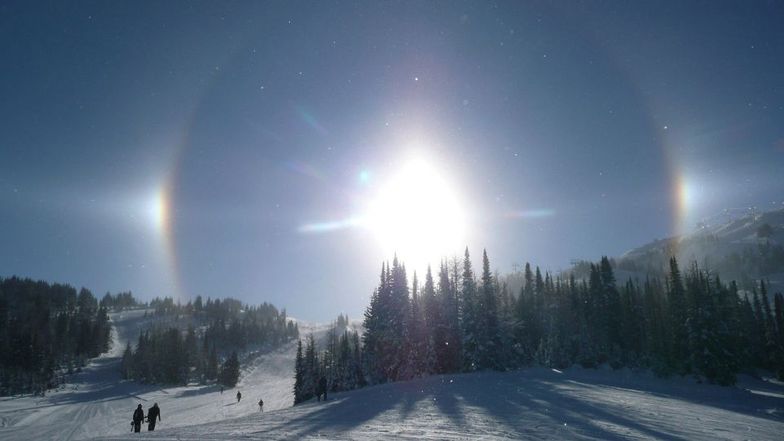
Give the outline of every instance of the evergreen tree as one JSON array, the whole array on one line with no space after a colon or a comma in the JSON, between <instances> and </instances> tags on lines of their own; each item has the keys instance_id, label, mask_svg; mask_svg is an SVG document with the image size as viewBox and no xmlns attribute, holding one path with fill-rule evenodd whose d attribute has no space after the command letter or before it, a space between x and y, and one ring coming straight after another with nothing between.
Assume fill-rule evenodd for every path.
<instances>
[{"instance_id":1,"label":"evergreen tree","mask_svg":"<svg viewBox=\"0 0 784 441\"><path fill-rule=\"evenodd\" d=\"M517 364L522 365L527 364L533 361L534 351L538 341L535 323L534 284L534 277L529 263L525 263L524 283L516 302L515 307L514 345L517 359Z\"/></svg>"},{"instance_id":2,"label":"evergreen tree","mask_svg":"<svg viewBox=\"0 0 784 441\"><path fill-rule=\"evenodd\" d=\"M671 349L668 364L669 368L679 373L684 373L688 372L688 365L687 363L689 351L688 344L688 338L687 321L689 313L685 291L676 258L672 257L670 260L670 268L668 298L668 304L669 326L670 332L668 345Z\"/></svg>"},{"instance_id":3,"label":"evergreen tree","mask_svg":"<svg viewBox=\"0 0 784 441\"><path fill-rule=\"evenodd\" d=\"M776 336L776 347L774 355L774 365L776 369L777 378L784 381L784 296L780 293L776 293L774 296L774 316L775 326L777 331Z\"/></svg>"},{"instance_id":4,"label":"evergreen tree","mask_svg":"<svg viewBox=\"0 0 784 441\"><path fill-rule=\"evenodd\" d=\"M297 351L295 361L295 371L294 396L294 405L298 404L304 401L304 385L306 372L305 371L305 365L302 348L302 342L299 338L297 345Z\"/></svg>"},{"instance_id":5,"label":"evergreen tree","mask_svg":"<svg viewBox=\"0 0 784 441\"><path fill-rule=\"evenodd\" d=\"M303 401L309 400L315 396L316 388L319 378L319 370L314 338L312 334L307 337L304 361L304 376L302 384L302 395Z\"/></svg>"},{"instance_id":6,"label":"evergreen tree","mask_svg":"<svg viewBox=\"0 0 784 441\"><path fill-rule=\"evenodd\" d=\"M427 357L427 344L428 338L426 334L422 302L419 295L418 284L416 273L414 273L412 284L410 307L410 311L407 315L407 321L405 333L407 363L406 370L402 377L408 379L418 377L426 373L425 368Z\"/></svg>"},{"instance_id":7,"label":"evergreen tree","mask_svg":"<svg viewBox=\"0 0 784 441\"><path fill-rule=\"evenodd\" d=\"M221 370L221 384L230 388L234 387L238 383L240 371L239 370L240 366L237 353L236 351L232 351L231 355L225 360Z\"/></svg>"},{"instance_id":8,"label":"evergreen tree","mask_svg":"<svg viewBox=\"0 0 784 441\"><path fill-rule=\"evenodd\" d=\"M478 369L501 369L502 365L500 361L501 353L501 341L499 333L496 284L494 279L490 271L490 265L486 250L483 250L483 268L481 280L481 295L477 296L476 312L478 317L478 329L477 327L479 345L478 350Z\"/></svg>"},{"instance_id":9,"label":"evergreen tree","mask_svg":"<svg viewBox=\"0 0 784 441\"><path fill-rule=\"evenodd\" d=\"M463 347L463 365L465 370L470 371L478 369L480 361L481 313L476 284L468 250L466 247L463 263L461 296L463 308L462 311Z\"/></svg>"}]
</instances>

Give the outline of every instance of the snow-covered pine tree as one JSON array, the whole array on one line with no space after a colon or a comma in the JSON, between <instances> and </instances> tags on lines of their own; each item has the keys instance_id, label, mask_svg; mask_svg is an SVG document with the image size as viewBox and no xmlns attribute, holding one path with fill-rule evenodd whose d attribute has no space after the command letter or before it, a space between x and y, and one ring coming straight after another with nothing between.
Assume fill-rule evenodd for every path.
<instances>
[{"instance_id":1,"label":"snow-covered pine tree","mask_svg":"<svg viewBox=\"0 0 784 441\"><path fill-rule=\"evenodd\" d=\"M496 284L490 269L490 265L486 250L483 250L483 262L480 293L477 297L476 312L478 316L478 330L479 344L477 358L479 369L503 369L500 361L501 341L499 332Z\"/></svg>"},{"instance_id":2,"label":"snow-covered pine tree","mask_svg":"<svg viewBox=\"0 0 784 441\"><path fill-rule=\"evenodd\" d=\"M295 361L295 379L293 392L294 394L294 405L298 404L304 401L305 365L302 346L302 340L298 339L296 356Z\"/></svg>"},{"instance_id":3,"label":"snow-covered pine tree","mask_svg":"<svg viewBox=\"0 0 784 441\"><path fill-rule=\"evenodd\" d=\"M240 373L239 369L240 367L237 352L233 350L230 355L225 361L221 370L221 384L231 388L235 386L238 382Z\"/></svg>"},{"instance_id":4,"label":"snow-covered pine tree","mask_svg":"<svg viewBox=\"0 0 784 441\"><path fill-rule=\"evenodd\" d=\"M689 357L687 321L689 305L687 303L686 295L677 261L675 257L671 257L669 262L670 270L668 282L668 296L669 337L667 346L670 348L668 366L672 371L683 374L688 372L688 366L686 362Z\"/></svg>"},{"instance_id":5,"label":"snow-covered pine tree","mask_svg":"<svg viewBox=\"0 0 784 441\"><path fill-rule=\"evenodd\" d=\"M362 357L363 359L363 353L358 332L352 332L352 362L354 377L353 383L360 388L365 386L367 382L363 368Z\"/></svg>"},{"instance_id":6,"label":"snow-covered pine tree","mask_svg":"<svg viewBox=\"0 0 784 441\"><path fill-rule=\"evenodd\" d=\"M424 332L427 342L425 357L426 374L440 373L442 369L438 362L438 358L436 352L436 341L444 341L443 337L445 326L443 322L444 312L443 305L443 301L440 297L436 297L435 285L433 279L431 267L428 265L424 284L421 296L424 322Z\"/></svg>"},{"instance_id":7,"label":"snow-covered pine tree","mask_svg":"<svg viewBox=\"0 0 784 441\"><path fill-rule=\"evenodd\" d=\"M425 327L422 304L419 294L418 281L415 272L413 276L410 304L410 310L407 315L406 319L405 334L404 338L405 342L405 347L404 352L407 359L401 378L406 379L415 378L425 374L425 365L427 345L428 340L425 331Z\"/></svg>"},{"instance_id":8,"label":"snow-covered pine tree","mask_svg":"<svg viewBox=\"0 0 784 441\"><path fill-rule=\"evenodd\" d=\"M315 396L315 390L319 377L319 368L315 345L315 340L312 334L309 334L306 340L306 346L304 360L304 373L302 385L302 395L303 401L307 401Z\"/></svg>"},{"instance_id":9,"label":"snow-covered pine tree","mask_svg":"<svg viewBox=\"0 0 784 441\"><path fill-rule=\"evenodd\" d=\"M456 259L453 263L452 278L446 261L442 262L439 273L439 281L437 289L437 296L443 307L443 315L440 325L442 330L441 339L434 341L437 363L440 367L440 372L456 372L462 369L462 349L461 302L458 290L457 272L457 262Z\"/></svg>"},{"instance_id":10,"label":"snow-covered pine tree","mask_svg":"<svg viewBox=\"0 0 784 441\"><path fill-rule=\"evenodd\" d=\"M389 326L387 335L388 349L383 354L384 363L387 379L394 381L402 378L403 368L407 360L406 351L406 324L409 320L410 310L409 290L405 266L399 262L396 255L393 260L390 285L388 314L387 319Z\"/></svg>"},{"instance_id":11,"label":"snow-covered pine tree","mask_svg":"<svg viewBox=\"0 0 784 441\"><path fill-rule=\"evenodd\" d=\"M519 366L525 365L529 363L533 360L533 356L535 344L532 340L535 338L534 323L534 311L535 307L533 293L533 273L531 269L530 263L526 263L524 273L524 283L516 300L515 307L514 340L515 354L515 364Z\"/></svg>"},{"instance_id":12,"label":"snow-covered pine tree","mask_svg":"<svg viewBox=\"0 0 784 441\"><path fill-rule=\"evenodd\" d=\"M377 288L373 293L369 304L364 313L363 328L364 326L362 359L364 371L369 375L371 385L381 381L382 374L380 362L380 344L382 328L380 321L380 299ZM385 272L382 268L382 277Z\"/></svg>"},{"instance_id":13,"label":"snow-covered pine tree","mask_svg":"<svg viewBox=\"0 0 784 441\"><path fill-rule=\"evenodd\" d=\"M462 315L463 342L462 346L463 350L463 369L467 371L473 371L480 368L481 322L482 317L476 284L469 253L468 248L466 248L463 263L461 297L463 306Z\"/></svg>"},{"instance_id":14,"label":"snow-covered pine tree","mask_svg":"<svg viewBox=\"0 0 784 441\"><path fill-rule=\"evenodd\" d=\"M620 326L621 308L620 296L616 284L614 273L610 262L607 256L603 256L600 261L599 270L602 287L602 297L604 309L601 314L602 320L601 324L603 328L600 332L602 336L604 345L603 349L608 359L612 362L614 366L620 366L621 362L620 360L621 332Z\"/></svg>"},{"instance_id":15,"label":"snow-covered pine tree","mask_svg":"<svg viewBox=\"0 0 784 441\"><path fill-rule=\"evenodd\" d=\"M776 372L778 379L784 381L784 297L781 292L774 295L774 319L777 331L776 338L776 351L774 357L774 365L776 368Z\"/></svg>"}]
</instances>

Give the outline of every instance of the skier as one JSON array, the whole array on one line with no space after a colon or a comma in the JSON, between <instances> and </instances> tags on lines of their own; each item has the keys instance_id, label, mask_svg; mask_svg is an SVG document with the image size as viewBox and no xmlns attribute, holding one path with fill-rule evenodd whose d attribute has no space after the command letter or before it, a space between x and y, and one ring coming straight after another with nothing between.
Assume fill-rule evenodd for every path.
<instances>
[{"instance_id":1,"label":"skier","mask_svg":"<svg viewBox=\"0 0 784 441\"><path fill-rule=\"evenodd\" d=\"M220 391L221 394L223 394L224 388L225 387L221 386Z\"/></svg>"},{"instance_id":2,"label":"skier","mask_svg":"<svg viewBox=\"0 0 784 441\"><path fill-rule=\"evenodd\" d=\"M259 403L258 401L259 407L261 412L263 413L263 406L264 404L263 399L260 398Z\"/></svg>"},{"instance_id":3,"label":"skier","mask_svg":"<svg viewBox=\"0 0 784 441\"><path fill-rule=\"evenodd\" d=\"M156 403L149 409L147 417L148 427L148 431L154 431L156 424L156 420L159 421L161 420L160 414L160 410L157 403Z\"/></svg>"},{"instance_id":4,"label":"skier","mask_svg":"<svg viewBox=\"0 0 784 441\"><path fill-rule=\"evenodd\" d=\"M236 395L237 399L237 403L239 403L241 399L242 396L240 391L238 391Z\"/></svg>"},{"instance_id":5,"label":"skier","mask_svg":"<svg viewBox=\"0 0 784 441\"><path fill-rule=\"evenodd\" d=\"M326 379L323 375L319 380L318 384L317 393L317 401L321 401L322 394L325 402L327 399L327 381Z\"/></svg>"},{"instance_id":6,"label":"skier","mask_svg":"<svg viewBox=\"0 0 784 441\"><path fill-rule=\"evenodd\" d=\"M141 425L144 419L144 414L142 404L139 404L133 414L132 425L133 423L133 431L137 433L141 431Z\"/></svg>"}]
</instances>

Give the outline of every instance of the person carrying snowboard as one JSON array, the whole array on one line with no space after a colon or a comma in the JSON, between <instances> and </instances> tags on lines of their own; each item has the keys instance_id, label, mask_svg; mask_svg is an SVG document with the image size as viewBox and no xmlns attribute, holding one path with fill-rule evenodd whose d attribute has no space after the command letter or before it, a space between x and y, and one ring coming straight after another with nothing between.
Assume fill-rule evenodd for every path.
<instances>
[{"instance_id":1,"label":"person carrying snowboard","mask_svg":"<svg viewBox=\"0 0 784 441\"><path fill-rule=\"evenodd\" d=\"M240 391L238 391L236 395L237 401L238 404L240 401L242 396Z\"/></svg>"},{"instance_id":2,"label":"person carrying snowboard","mask_svg":"<svg viewBox=\"0 0 784 441\"><path fill-rule=\"evenodd\" d=\"M141 431L141 425L143 421L145 416L143 411L142 404L139 404L133 414L132 422L133 426L133 431L137 433Z\"/></svg>"},{"instance_id":3,"label":"person carrying snowboard","mask_svg":"<svg viewBox=\"0 0 784 441\"><path fill-rule=\"evenodd\" d=\"M157 403L156 403L149 409L147 417L148 427L148 431L154 431L156 424L156 420L159 421L161 420L160 415L160 410Z\"/></svg>"},{"instance_id":4,"label":"person carrying snowboard","mask_svg":"<svg viewBox=\"0 0 784 441\"><path fill-rule=\"evenodd\" d=\"M259 407L261 412L263 413L263 406L264 404L263 399L260 398L259 403L258 401Z\"/></svg>"}]
</instances>

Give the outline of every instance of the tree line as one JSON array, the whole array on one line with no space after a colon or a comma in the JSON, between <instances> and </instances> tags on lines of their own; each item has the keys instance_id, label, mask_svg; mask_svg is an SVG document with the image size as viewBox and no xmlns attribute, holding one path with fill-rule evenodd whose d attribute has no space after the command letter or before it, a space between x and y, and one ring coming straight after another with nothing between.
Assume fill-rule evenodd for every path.
<instances>
[{"instance_id":1,"label":"tree line","mask_svg":"<svg viewBox=\"0 0 784 441\"><path fill-rule=\"evenodd\" d=\"M68 285L12 277L4 279L0 278L0 395L23 393L42 393L62 382L62 376L82 367L87 360L107 351L111 344L111 330L106 307L99 304L95 296L86 288L76 289Z\"/></svg>"},{"instance_id":2,"label":"tree line","mask_svg":"<svg viewBox=\"0 0 784 441\"><path fill-rule=\"evenodd\" d=\"M113 295L109 291L100 299L100 306L106 308L107 310L120 311L127 309L131 309L143 307L146 307L146 303L138 301L129 290L126 292L121 292Z\"/></svg>"},{"instance_id":3,"label":"tree line","mask_svg":"<svg viewBox=\"0 0 784 441\"><path fill-rule=\"evenodd\" d=\"M140 333L135 348L128 343L124 351L121 367L122 377L148 383L185 384L196 382L203 384L216 381L232 388L239 379L239 353L251 347L274 348L299 336L298 325L287 318L285 310L280 311L268 302L257 306L244 305L239 301L231 298L202 301L201 297L184 305L168 297L163 299L157 298L150 302L150 307L154 309L153 316L155 325Z\"/></svg>"},{"instance_id":4,"label":"tree line","mask_svg":"<svg viewBox=\"0 0 784 441\"><path fill-rule=\"evenodd\" d=\"M311 333L306 339L304 351L302 340L298 341L295 365L294 405L313 398L316 394L316 389L320 378L324 377L327 381L329 391L335 392L355 389L366 385L366 380L363 368L361 353L361 341L358 331L348 329L349 323L348 317L341 314L327 333L323 351L317 351L315 339Z\"/></svg>"},{"instance_id":5,"label":"tree line","mask_svg":"<svg viewBox=\"0 0 784 441\"><path fill-rule=\"evenodd\" d=\"M415 273L409 285L405 266L396 259L382 265L379 283L365 312L362 345L356 348L364 378L353 383L357 386L410 379L432 374L514 369L535 364L563 369L574 364L591 367L607 364L613 367L649 368L659 375L694 375L709 382L725 385L735 384L737 374L743 370L767 369L784 379L784 298L781 293L774 294L772 308L766 283L759 281L751 292L740 291L734 281L725 283L715 274L692 264L683 274L676 259L670 259L668 275L662 278L649 277L642 281L630 279L618 285L608 257L589 265L587 278L577 279L574 275L556 276L526 264L523 273L523 286L513 295L499 276L491 272L489 260L485 251L479 276L475 274L467 249L462 260L443 261L435 278L429 267L421 287ZM309 339L304 359L308 365ZM328 379L340 376L326 371Z\"/></svg>"}]
</instances>

